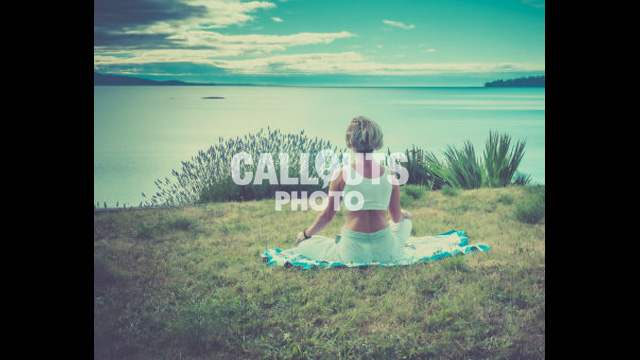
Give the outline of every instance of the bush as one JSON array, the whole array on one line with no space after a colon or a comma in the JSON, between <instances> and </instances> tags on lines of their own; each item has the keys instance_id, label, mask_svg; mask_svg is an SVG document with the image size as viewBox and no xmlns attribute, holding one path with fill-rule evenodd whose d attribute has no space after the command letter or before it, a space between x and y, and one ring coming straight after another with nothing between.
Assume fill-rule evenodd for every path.
<instances>
[{"instance_id":1,"label":"bush","mask_svg":"<svg viewBox=\"0 0 640 360\"><path fill-rule=\"evenodd\" d=\"M181 218L183 217L172 220L168 224L169 228L173 230L177 230L186 231L193 228L195 223L196 222L192 219L188 218Z\"/></svg>"},{"instance_id":2,"label":"bush","mask_svg":"<svg viewBox=\"0 0 640 360\"><path fill-rule=\"evenodd\" d=\"M452 197L457 195L457 190L453 187L449 185L446 185L442 187L442 194L446 196L450 196Z\"/></svg>"},{"instance_id":3,"label":"bush","mask_svg":"<svg viewBox=\"0 0 640 360\"><path fill-rule=\"evenodd\" d=\"M510 205L514 203L515 199L513 195L509 194L500 194L498 197L498 203L502 203L506 205Z\"/></svg>"},{"instance_id":4,"label":"bush","mask_svg":"<svg viewBox=\"0 0 640 360\"><path fill-rule=\"evenodd\" d=\"M536 224L542 221L545 217L545 190L544 186L528 187L529 197L527 201L516 208L515 215L519 221L530 224Z\"/></svg>"},{"instance_id":5,"label":"bush","mask_svg":"<svg viewBox=\"0 0 640 360\"><path fill-rule=\"evenodd\" d=\"M407 169L408 175L407 184L424 185L431 189L435 188L437 189L442 186L442 182L438 180L436 176L432 173L429 170L425 165L424 156L424 151L419 147L413 146L412 149L406 149L405 154L407 158L407 161L400 164ZM390 152L388 149L388 153L390 156Z\"/></svg>"},{"instance_id":6,"label":"bush","mask_svg":"<svg viewBox=\"0 0 640 360\"><path fill-rule=\"evenodd\" d=\"M94 284L108 284L117 282L125 277L125 273L121 270L116 267L112 264L100 254L94 254Z\"/></svg>"},{"instance_id":7,"label":"bush","mask_svg":"<svg viewBox=\"0 0 640 360\"><path fill-rule=\"evenodd\" d=\"M516 172L524 154L525 141L518 141L512 148L510 135L505 134L499 135L490 131L488 139L486 143L482 161L476 157L474 146L471 142L466 141L461 149L449 145L444 152L444 161L439 160L436 155L430 152L425 153L424 162L428 172L434 174L437 179L444 184L463 189L474 189L482 187L505 187L513 184L520 185L528 184L531 180L530 176Z\"/></svg>"},{"instance_id":8,"label":"bush","mask_svg":"<svg viewBox=\"0 0 640 360\"><path fill-rule=\"evenodd\" d=\"M414 199L420 199L427 191L427 189L423 186L417 185L405 184L405 185L401 187L401 191L405 192L407 195Z\"/></svg>"},{"instance_id":9,"label":"bush","mask_svg":"<svg viewBox=\"0 0 640 360\"><path fill-rule=\"evenodd\" d=\"M146 205L178 205L211 202L264 199L274 197L275 191L303 191L312 192L322 188L322 180L316 185L280 185L280 172L279 153L289 154L289 178L300 178L301 153L309 154L308 177L319 177L315 168L316 155L323 150L332 149L341 162L345 150L332 147L331 143L318 138L310 139L302 131L298 134L287 134L267 128L267 133L261 128L257 133L229 139L219 138L219 143L206 151L201 151L189 161L183 161L181 171L172 170L173 180L165 177L154 182L159 191L149 199ZM233 182L231 175L233 155L246 151L251 157L253 164L244 164L244 171L255 171L262 153L270 153L278 180L278 185L270 185L267 180L260 184L238 185Z\"/></svg>"},{"instance_id":10,"label":"bush","mask_svg":"<svg viewBox=\"0 0 640 360\"><path fill-rule=\"evenodd\" d=\"M516 173L513 178L512 185L520 186L529 184L533 181L530 175L517 172Z\"/></svg>"},{"instance_id":11,"label":"bush","mask_svg":"<svg viewBox=\"0 0 640 360\"><path fill-rule=\"evenodd\" d=\"M152 225L140 224L136 227L135 233L135 237L139 239L149 239L153 238L154 235L156 230L156 227Z\"/></svg>"}]
</instances>

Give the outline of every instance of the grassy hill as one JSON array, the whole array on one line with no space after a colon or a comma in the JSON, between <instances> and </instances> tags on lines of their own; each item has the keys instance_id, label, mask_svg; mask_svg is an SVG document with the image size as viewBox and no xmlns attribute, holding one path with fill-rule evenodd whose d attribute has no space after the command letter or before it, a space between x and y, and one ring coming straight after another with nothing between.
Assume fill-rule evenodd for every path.
<instances>
[{"instance_id":1,"label":"grassy hill","mask_svg":"<svg viewBox=\"0 0 640 360\"><path fill-rule=\"evenodd\" d=\"M385 268L306 270L265 266L259 255L268 247L288 248L294 246L294 236L316 218L317 212L274 211L274 200L209 204L189 207L136 209L94 212L94 359L321 359L532 358L545 358L545 245L544 186L426 192L417 187L403 186L402 206L413 214L414 236L429 235L453 229L466 231L470 244L483 243L492 247L489 252L447 258L407 267ZM331 236L339 232L345 220L341 211L322 234Z\"/></svg>"}]
</instances>

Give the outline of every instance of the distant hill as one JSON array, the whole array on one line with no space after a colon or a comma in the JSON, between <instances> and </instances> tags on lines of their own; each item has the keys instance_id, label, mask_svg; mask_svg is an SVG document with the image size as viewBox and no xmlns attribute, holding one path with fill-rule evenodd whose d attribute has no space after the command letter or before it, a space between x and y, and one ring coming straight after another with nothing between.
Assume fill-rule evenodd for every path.
<instances>
[{"instance_id":1,"label":"distant hill","mask_svg":"<svg viewBox=\"0 0 640 360\"><path fill-rule=\"evenodd\" d=\"M199 83L189 83L177 80L157 81L133 77L127 76L102 74L94 72L94 86L99 85L130 85L165 86L213 86L219 84L207 83L209 84Z\"/></svg>"},{"instance_id":2,"label":"distant hill","mask_svg":"<svg viewBox=\"0 0 640 360\"><path fill-rule=\"evenodd\" d=\"M485 83L484 87L545 87L545 76L533 76L531 77L525 77L513 79L503 80L499 80Z\"/></svg>"}]
</instances>

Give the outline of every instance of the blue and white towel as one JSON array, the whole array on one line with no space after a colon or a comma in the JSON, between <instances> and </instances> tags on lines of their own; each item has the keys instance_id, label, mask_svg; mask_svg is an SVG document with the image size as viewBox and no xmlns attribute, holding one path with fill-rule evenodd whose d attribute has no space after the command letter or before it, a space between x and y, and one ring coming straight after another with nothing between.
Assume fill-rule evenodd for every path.
<instances>
[{"instance_id":1,"label":"blue and white towel","mask_svg":"<svg viewBox=\"0 0 640 360\"><path fill-rule=\"evenodd\" d=\"M315 235L300 243L297 247L285 250L274 248L266 250L262 255L263 259L268 265L279 266L298 266L304 269L313 268L374 266L400 266L413 264L459 254L466 254L477 251L488 251L489 247L483 244L469 245L468 239L462 231L453 230L436 235L416 237L410 236L412 224L410 219L406 218L397 223L389 222L389 226L377 232L371 233L363 233L344 229L334 238Z\"/></svg>"}]
</instances>

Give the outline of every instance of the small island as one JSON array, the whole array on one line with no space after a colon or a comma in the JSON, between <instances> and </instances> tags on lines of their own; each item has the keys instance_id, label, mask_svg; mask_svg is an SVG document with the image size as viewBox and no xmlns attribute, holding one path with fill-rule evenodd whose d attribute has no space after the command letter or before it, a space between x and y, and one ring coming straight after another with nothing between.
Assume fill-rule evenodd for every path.
<instances>
[{"instance_id":1,"label":"small island","mask_svg":"<svg viewBox=\"0 0 640 360\"><path fill-rule=\"evenodd\" d=\"M503 80L499 80L485 83L483 87L545 87L545 75L541 76L535 76L525 77L513 79Z\"/></svg>"}]
</instances>

